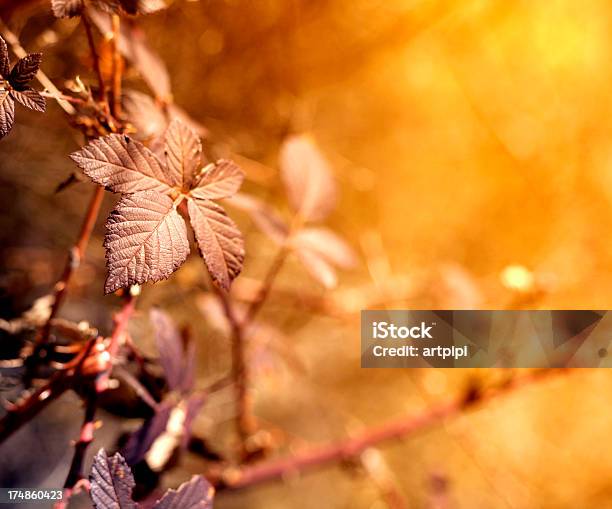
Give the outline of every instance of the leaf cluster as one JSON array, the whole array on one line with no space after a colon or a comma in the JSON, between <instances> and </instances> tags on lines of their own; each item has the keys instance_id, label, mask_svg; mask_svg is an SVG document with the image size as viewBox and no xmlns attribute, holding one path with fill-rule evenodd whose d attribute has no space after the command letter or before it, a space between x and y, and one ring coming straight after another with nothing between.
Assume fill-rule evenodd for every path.
<instances>
[{"instance_id":1,"label":"leaf cluster","mask_svg":"<svg viewBox=\"0 0 612 509\"><path fill-rule=\"evenodd\" d=\"M199 138L192 129L179 120L173 120L166 132L163 153L158 156L143 144L125 135L113 134L93 141L70 156L76 163L94 182L114 192L124 195L108 218L105 242L107 264L109 271L105 286L106 293L110 293L120 288L168 278L185 260L189 252L189 246L185 222L177 210L179 205L186 201L188 215L199 249L213 280L220 288L229 289L230 283L241 271L244 259L244 242L239 229L215 200L231 196L237 192L244 178L242 170L232 161L222 159L201 167L202 148Z\"/></svg>"},{"instance_id":2,"label":"leaf cluster","mask_svg":"<svg viewBox=\"0 0 612 509\"><path fill-rule=\"evenodd\" d=\"M0 138L6 136L10 131L14 123L14 113L15 101L32 110L40 112L44 112L46 108L45 100L41 94L28 85L38 72L42 58L42 53L32 53L23 58L19 59L11 69L9 61L8 48L4 39L0 36Z\"/></svg>"}]
</instances>

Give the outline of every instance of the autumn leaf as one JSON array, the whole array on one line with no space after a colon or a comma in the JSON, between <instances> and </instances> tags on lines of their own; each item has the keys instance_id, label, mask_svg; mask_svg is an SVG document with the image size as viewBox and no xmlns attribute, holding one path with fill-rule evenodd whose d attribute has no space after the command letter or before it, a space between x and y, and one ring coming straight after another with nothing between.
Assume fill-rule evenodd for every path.
<instances>
[{"instance_id":1,"label":"autumn leaf","mask_svg":"<svg viewBox=\"0 0 612 509\"><path fill-rule=\"evenodd\" d=\"M118 452L110 458L102 448L95 457L90 475L90 495L95 509L135 509L139 506L132 500L132 493L135 483L132 473L124 458ZM155 509L213 509L214 489L203 476L193 476L191 480L180 485L178 489L170 489L151 507Z\"/></svg>"},{"instance_id":2,"label":"autumn leaf","mask_svg":"<svg viewBox=\"0 0 612 509\"><path fill-rule=\"evenodd\" d=\"M125 135L113 134L93 141L70 156L76 164L95 182L115 192L126 194L109 217L105 242L107 261L109 272L105 289L107 293L128 285L159 281L166 278L183 263L189 252L185 223L177 211L179 204L185 200L200 252L213 279L221 288L228 289L231 282L241 271L244 258L244 247L241 233L222 208L210 199L229 197L237 191L245 177L242 171L233 161L221 160L200 169L201 146L196 134L182 122L174 120L166 132L164 162L141 143Z\"/></svg>"},{"instance_id":3,"label":"autumn leaf","mask_svg":"<svg viewBox=\"0 0 612 509\"><path fill-rule=\"evenodd\" d=\"M90 493L95 509L134 509L138 506L132 499L132 491L135 485L134 479L125 459L118 453L109 458L102 448L95 457L90 475Z\"/></svg>"},{"instance_id":4,"label":"autumn leaf","mask_svg":"<svg viewBox=\"0 0 612 509\"><path fill-rule=\"evenodd\" d=\"M105 286L105 292L110 293L120 288L147 282L155 282L167 278L186 260L189 250L185 222L174 207L173 201L167 196L151 191L145 191L123 197L107 221L107 233L104 244L106 249L107 264L109 271Z\"/></svg>"},{"instance_id":5,"label":"autumn leaf","mask_svg":"<svg viewBox=\"0 0 612 509\"><path fill-rule=\"evenodd\" d=\"M125 90L122 96L122 109L128 121L136 131L135 136L140 140L151 140L164 133L168 124L165 113L158 107L153 98L146 94L139 91L131 90Z\"/></svg>"},{"instance_id":6,"label":"autumn leaf","mask_svg":"<svg viewBox=\"0 0 612 509\"><path fill-rule=\"evenodd\" d=\"M210 200L200 199L189 199L188 204L189 217L202 255L213 280L222 288L228 290L231 282L241 271L244 258L244 246L241 234L238 228L221 207Z\"/></svg>"},{"instance_id":7,"label":"autumn leaf","mask_svg":"<svg viewBox=\"0 0 612 509\"><path fill-rule=\"evenodd\" d=\"M40 93L29 87L29 83L35 76L39 68L43 56L39 53L29 54L17 62L10 71L8 49L5 41L0 36L0 138L6 136L10 131L14 123L14 101L18 102L24 106L35 111L44 112L46 107L45 100Z\"/></svg>"},{"instance_id":8,"label":"autumn leaf","mask_svg":"<svg viewBox=\"0 0 612 509\"><path fill-rule=\"evenodd\" d=\"M309 137L293 135L286 139L280 150L280 161L281 175L284 181L290 203L296 212L306 221L317 221L325 218L329 213L335 204L336 188L329 165L314 143Z\"/></svg>"},{"instance_id":9,"label":"autumn leaf","mask_svg":"<svg viewBox=\"0 0 612 509\"><path fill-rule=\"evenodd\" d=\"M287 224L283 219L272 207L262 200L254 196L243 193L238 193L233 196L225 200L227 204L245 212L249 215L256 226L261 231L276 243L281 244L285 241L289 233L289 228Z\"/></svg>"},{"instance_id":10,"label":"autumn leaf","mask_svg":"<svg viewBox=\"0 0 612 509\"><path fill-rule=\"evenodd\" d=\"M114 192L126 194L144 191L155 191L166 194L170 192L172 183L160 160L146 147L141 143L125 135L112 134L105 137L94 140L78 151L74 152L70 156L76 163L94 182L107 188Z\"/></svg>"},{"instance_id":11,"label":"autumn leaf","mask_svg":"<svg viewBox=\"0 0 612 509\"><path fill-rule=\"evenodd\" d=\"M191 188L197 171L200 169L200 163L202 148L199 138L187 125L178 120L174 120L170 124L166 133L165 142L165 151L166 161L172 185L186 191Z\"/></svg>"},{"instance_id":12,"label":"autumn leaf","mask_svg":"<svg viewBox=\"0 0 612 509\"><path fill-rule=\"evenodd\" d=\"M188 482L184 483L176 490L168 490L164 496L155 504L154 509L212 509L213 503L214 490L210 484L201 476L195 476Z\"/></svg>"}]
</instances>

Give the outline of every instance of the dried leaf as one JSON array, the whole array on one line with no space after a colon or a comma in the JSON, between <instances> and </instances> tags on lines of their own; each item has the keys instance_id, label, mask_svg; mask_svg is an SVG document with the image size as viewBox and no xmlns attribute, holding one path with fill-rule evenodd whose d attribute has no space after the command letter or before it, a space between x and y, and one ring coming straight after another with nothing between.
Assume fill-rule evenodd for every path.
<instances>
[{"instance_id":1,"label":"dried leaf","mask_svg":"<svg viewBox=\"0 0 612 509\"><path fill-rule=\"evenodd\" d=\"M14 101L10 96L8 90L0 88L0 138L6 136L10 131L14 122Z\"/></svg>"},{"instance_id":2,"label":"dried leaf","mask_svg":"<svg viewBox=\"0 0 612 509\"><path fill-rule=\"evenodd\" d=\"M137 131L135 136L141 140L149 140L158 136L163 133L167 125L167 121L166 116L151 97L141 92L133 90L125 90L122 96L122 104L124 113L128 121Z\"/></svg>"},{"instance_id":3,"label":"dried leaf","mask_svg":"<svg viewBox=\"0 0 612 509\"><path fill-rule=\"evenodd\" d=\"M355 266L356 262L356 255L349 245L340 237L328 228L320 227L305 228L296 233L292 238L292 247L299 251L311 251L317 254L332 264L345 269L349 269Z\"/></svg>"},{"instance_id":4,"label":"dried leaf","mask_svg":"<svg viewBox=\"0 0 612 509\"><path fill-rule=\"evenodd\" d=\"M114 192L125 193L134 193L142 191L157 191L161 193L168 193L172 186L167 177L161 162L150 150L141 143L124 135L112 134L105 137L94 140L84 147L70 155L77 165L95 182L108 188Z\"/></svg>"},{"instance_id":5,"label":"dried leaf","mask_svg":"<svg viewBox=\"0 0 612 509\"><path fill-rule=\"evenodd\" d=\"M102 448L95 457L90 475L90 493L95 509L136 509L137 505L132 500L131 496L135 483L131 472L123 457L118 453L109 458Z\"/></svg>"},{"instance_id":6,"label":"dried leaf","mask_svg":"<svg viewBox=\"0 0 612 509\"><path fill-rule=\"evenodd\" d=\"M304 266L312 276L326 288L330 289L337 286L337 275L335 270L331 263L315 251L305 250L297 251L297 255Z\"/></svg>"},{"instance_id":7,"label":"dried leaf","mask_svg":"<svg viewBox=\"0 0 612 509\"><path fill-rule=\"evenodd\" d=\"M59 18L72 17L80 15L83 9L84 5L84 0L52 0L52 10L54 15Z\"/></svg>"},{"instance_id":8,"label":"dried leaf","mask_svg":"<svg viewBox=\"0 0 612 509\"><path fill-rule=\"evenodd\" d=\"M148 44L145 33L133 23L122 23L119 39L119 49L123 56L133 65L156 96L163 101L170 102L172 97L169 74L164 62L154 52ZM109 17L102 12L89 10L90 17L102 33L106 34L112 31Z\"/></svg>"},{"instance_id":9,"label":"dried leaf","mask_svg":"<svg viewBox=\"0 0 612 509\"><path fill-rule=\"evenodd\" d=\"M202 476L195 476L188 482L184 483L176 490L168 490L164 496L154 505L154 509L212 509L213 505L214 489Z\"/></svg>"},{"instance_id":10,"label":"dried leaf","mask_svg":"<svg viewBox=\"0 0 612 509\"><path fill-rule=\"evenodd\" d=\"M238 193L225 201L231 206L233 206L248 213L255 224L260 230L278 244L282 244L285 240L288 234L289 229L286 223L273 208L261 200L253 196L242 193Z\"/></svg>"},{"instance_id":11,"label":"dried leaf","mask_svg":"<svg viewBox=\"0 0 612 509\"><path fill-rule=\"evenodd\" d=\"M241 233L236 225L226 214L220 206L209 200L195 199L188 199L188 206L189 216L199 248L212 278L221 288L228 290L231 282L241 272L244 259L244 245Z\"/></svg>"},{"instance_id":12,"label":"dried leaf","mask_svg":"<svg viewBox=\"0 0 612 509\"><path fill-rule=\"evenodd\" d=\"M110 215L107 222L107 232L104 243L106 250L107 264L109 271L105 286L105 292L110 293L120 288L147 282L155 282L169 277L185 260L189 252L189 247L185 223L174 207L173 202L169 197L149 190L123 197Z\"/></svg>"},{"instance_id":13,"label":"dried leaf","mask_svg":"<svg viewBox=\"0 0 612 509\"><path fill-rule=\"evenodd\" d=\"M42 53L32 53L21 59L15 64L8 77L8 80L12 87L18 90L21 90L27 86L30 81L34 78L40 66L42 59Z\"/></svg>"},{"instance_id":14,"label":"dried leaf","mask_svg":"<svg viewBox=\"0 0 612 509\"><path fill-rule=\"evenodd\" d=\"M0 76L4 77L4 78L8 77L10 71L9 64L9 59L8 48L6 43L4 39L0 36Z\"/></svg>"},{"instance_id":15,"label":"dried leaf","mask_svg":"<svg viewBox=\"0 0 612 509\"><path fill-rule=\"evenodd\" d=\"M29 87L27 87L20 91L14 90L10 91L11 97L24 106L32 110L40 112L45 112L46 107L46 103L44 98L39 92Z\"/></svg>"},{"instance_id":16,"label":"dried leaf","mask_svg":"<svg viewBox=\"0 0 612 509\"><path fill-rule=\"evenodd\" d=\"M335 204L336 188L329 165L311 139L305 136L290 136L283 144L280 151L280 160L281 174L284 181L290 203L294 209L307 221L315 221L323 219L327 216Z\"/></svg>"},{"instance_id":17,"label":"dried leaf","mask_svg":"<svg viewBox=\"0 0 612 509\"><path fill-rule=\"evenodd\" d=\"M196 133L184 123L178 120L173 120L170 124L166 133L165 140L165 153L168 170L168 175L173 185L181 188L186 191L190 189L200 165L202 147L199 139Z\"/></svg>"},{"instance_id":18,"label":"dried leaf","mask_svg":"<svg viewBox=\"0 0 612 509\"><path fill-rule=\"evenodd\" d=\"M132 466L140 462L144 458L156 439L166 431L167 426L170 415L175 405L165 402L160 405L155 414L146 420L139 429L132 433L122 451L122 453L127 463Z\"/></svg>"},{"instance_id":19,"label":"dried leaf","mask_svg":"<svg viewBox=\"0 0 612 509\"><path fill-rule=\"evenodd\" d=\"M160 355L160 361L163 368L166 380L171 389L176 390L181 387L184 374L184 370L185 359L182 341L180 334L172 320L165 312L155 308L150 311L150 318L154 327L156 344Z\"/></svg>"}]
</instances>

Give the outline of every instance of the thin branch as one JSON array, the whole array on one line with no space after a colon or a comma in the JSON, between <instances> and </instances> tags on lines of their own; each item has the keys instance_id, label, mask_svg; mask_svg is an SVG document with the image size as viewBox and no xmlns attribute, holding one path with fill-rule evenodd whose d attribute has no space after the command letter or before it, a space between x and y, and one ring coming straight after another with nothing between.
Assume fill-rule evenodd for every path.
<instances>
[{"instance_id":1,"label":"thin branch","mask_svg":"<svg viewBox=\"0 0 612 509\"><path fill-rule=\"evenodd\" d=\"M112 103L112 113L115 118L120 118L121 114L121 91L122 81L121 58L119 48L120 26L120 17L116 14L112 14L112 39L113 49L112 72L113 76Z\"/></svg>"},{"instance_id":2,"label":"thin branch","mask_svg":"<svg viewBox=\"0 0 612 509\"><path fill-rule=\"evenodd\" d=\"M265 482L282 479L288 475L305 472L333 464L355 459L366 449L388 441L406 438L435 425L443 420L457 415L470 408L481 405L493 399L513 392L518 388L548 379L554 374L567 373L568 369L544 369L531 372L492 389L479 391L468 391L467 396L457 397L441 403L419 414L411 414L366 430L357 435L337 442L310 448L289 457L269 461L220 474L213 472L207 478L220 489L238 489L245 488Z\"/></svg>"},{"instance_id":3,"label":"thin branch","mask_svg":"<svg viewBox=\"0 0 612 509\"><path fill-rule=\"evenodd\" d=\"M77 490L78 485L84 480L83 473L83 465L86 452L90 444L93 440L93 435L95 428L95 415L97 404L97 395L95 390L89 390L84 399L85 405L84 419L81 428L78 441L74 444L74 454L64 486L63 499L55 504L55 509L64 509L68 504L70 498Z\"/></svg>"},{"instance_id":4,"label":"thin branch","mask_svg":"<svg viewBox=\"0 0 612 509\"><path fill-rule=\"evenodd\" d=\"M86 12L83 12L81 16L81 20L84 26L93 62L93 66L97 75L99 90L99 100L108 106L107 99L105 82L104 79L100 59L96 47L89 18Z\"/></svg>"},{"instance_id":5,"label":"thin branch","mask_svg":"<svg viewBox=\"0 0 612 509\"><path fill-rule=\"evenodd\" d=\"M53 83L42 70L38 70L36 77L39 82L56 100L60 107L69 115L75 115L77 110L67 101L63 98L61 93ZM11 47L15 55L19 58L23 58L28 54L21 45L18 38L8 27L1 18L0 20L0 33L6 41Z\"/></svg>"},{"instance_id":6,"label":"thin branch","mask_svg":"<svg viewBox=\"0 0 612 509\"><path fill-rule=\"evenodd\" d=\"M104 195L104 188L96 186L85 215L78 238L74 246L71 248L70 253L60 280L56 284L54 288L54 300L48 320L42 328L36 339L36 344L40 346L46 344L49 338L52 321L56 316L62 303L72 276L76 269L78 268L83 257L93 229L95 225Z\"/></svg>"}]
</instances>

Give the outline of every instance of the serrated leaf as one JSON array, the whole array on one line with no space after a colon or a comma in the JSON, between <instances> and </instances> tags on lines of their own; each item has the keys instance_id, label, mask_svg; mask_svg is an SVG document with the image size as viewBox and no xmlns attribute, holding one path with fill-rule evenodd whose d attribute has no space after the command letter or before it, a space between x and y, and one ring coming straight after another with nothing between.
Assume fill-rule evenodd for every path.
<instances>
[{"instance_id":1,"label":"serrated leaf","mask_svg":"<svg viewBox=\"0 0 612 509\"><path fill-rule=\"evenodd\" d=\"M135 485L134 479L130 470L123 457L118 453L109 458L102 448L95 457L90 475L90 493L95 509L136 509L137 505L132 500L132 491Z\"/></svg>"},{"instance_id":2,"label":"serrated leaf","mask_svg":"<svg viewBox=\"0 0 612 509\"><path fill-rule=\"evenodd\" d=\"M24 106L32 110L40 112L45 112L46 106L45 98L38 92L30 87L27 87L21 91L13 90L10 93L12 98Z\"/></svg>"},{"instance_id":3,"label":"serrated leaf","mask_svg":"<svg viewBox=\"0 0 612 509\"><path fill-rule=\"evenodd\" d=\"M280 151L280 168L291 206L307 221L317 221L325 218L329 213L335 204L336 188L329 165L312 140L305 136L290 136L283 144Z\"/></svg>"},{"instance_id":4,"label":"serrated leaf","mask_svg":"<svg viewBox=\"0 0 612 509\"><path fill-rule=\"evenodd\" d=\"M198 179L195 187L191 190L190 195L197 199L219 199L229 197L235 194L241 186L244 179L244 173L238 165L231 161L222 159L206 168Z\"/></svg>"},{"instance_id":5,"label":"serrated leaf","mask_svg":"<svg viewBox=\"0 0 612 509\"><path fill-rule=\"evenodd\" d=\"M160 362L164 370L165 377L171 390L176 390L181 387L184 374L183 370L185 362L183 345L181 336L175 325L169 316L161 310L153 308L150 312L150 318L154 328L156 344L160 355Z\"/></svg>"},{"instance_id":6,"label":"serrated leaf","mask_svg":"<svg viewBox=\"0 0 612 509\"><path fill-rule=\"evenodd\" d=\"M199 171L202 148L200 140L196 133L184 123L179 120L173 120L168 127L165 137L165 154L168 171L168 175L174 185L179 187L186 191L190 189L197 171Z\"/></svg>"},{"instance_id":7,"label":"serrated leaf","mask_svg":"<svg viewBox=\"0 0 612 509\"><path fill-rule=\"evenodd\" d=\"M8 77L10 70L9 65L9 61L8 48L6 43L4 39L0 36L0 76L6 78Z\"/></svg>"},{"instance_id":8,"label":"serrated leaf","mask_svg":"<svg viewBox=\"0 0 612 509\"><path fill-rule=\"evenodd\" d=\"M146 420L141 427L130 435L128 440L122 451L124 457L127 463L132 466L140 462L145 456L157 438L165 432L174 405L165 401L160 405L155 414Z\"/></svg>"},{"instance_id":9,"label":"serrated leaf","mask_svg":"<svg viewBox=\"0 0 612 509\"><path fill-rule=\"evenodd\" d=\"M167 125L166 115L150 96L141 92L133 90L126 90L122 95L122 104L124 113L129 123L133 125L137 132L135 136L140 140L147 140L158 136L163 133Z\"/></svg>"},{"instance_id":10,"label":"serrated leaf","mask_svg":"<svg viewBox=\"0 0 612 509\"><path fill-rule=\"evenodd\" d=\"M212 509L213 505L214 489L202 476L195 476L188 482L184 483L176 490L171 489L167 491L161 499L154 504L154 509Z\"/></svg>"},{"instance_id":11,"label":"serrated leaf","mask_svg":"<svg viewBox=\"0 0 612 509\"><path fill-rule=\"evenodd\" d=\"M52 10L54 15L59 18L79 16L83 10L84 4L83 0L52 0Z\"/></svg>"},{"instance_id":12,"label":"serrated leaf","mask_svg":"<svg viewBox=\"0 0 612 509\"><path fill-rule=\"evenodd\" d=\"M9 74L8 81L15 89L20 90L26 87L36 74L40 66L42 59L42 53L32 53L21 59L17 62Z\"/></svg>"},{"instance_id":13,"label":"serrated leaf","mask_svg":"<svg viewBox=\"0 0 612 509\"><path fill-rule=\"evenodd\" d=\"M14 122L14 101L10 96L8 90L0 88L0 138L6 136L10 131ZM1 82L0 86L5 82Z\"/></svg>"},{"instance_id":14,"label":"serrated leaf","mask_svg":"<svg viewBox=\"0 0 612 509\"><path fill-rule=\"evenodd\" d=\"M340 237L328 228L320 227L313 227L311 228L305 228L299 231L292 237L291 242L293 248L299 251L312 251L319 255L334 265L348 270L356 265L356 255L349 245Z\"/></svg>"},{"instance_id":15,"label":"serrated leaf","mask_svg":"<svg viewBox=\"0 0 612 509\"><path fill-rule=\"evenodd\" d=\"M212 279L222 288L228 290L232 280L241 272L244 259L244 245L241 233L235 223L229 218L221 207L210 200L194 199L188 199L188 212L198 245Z\"/></svg>"},{"instance_id":16,"label":"serrated leaf","mask_svg":"<svg viewBox=\"0 0 612 509\"><path fill-rule=\"evenodd\" d=\"M257 227L265 234L278 244L282 244L285 240L288 234L289 230L288 226L275 210L266 203L254 196L243 193L238 193L233 196L225 200L225 203L244 211L249 215Z\"/></svg>"},{"instance_id":17,"label":"serrated leaf","mask_svg":"<svg viewBox=\"0 0 612 509\"><path fill-rule=\"evenodd\" d=\"M171 183L167 177L162 164L154 153L141 143L124 135L112 134L105 137L94 140L84 147L70 155L73 160L93 181L115 192L128 194L144 191L156 191L160 193L168 193L171 188Z\"/></svg>"},{"instance_id":18,"label":"serrated leaf","mask_svg":"<svg viewBox=\"0 0 612 509\"><path fill-rule=\"evenodd\" d=\"M155 282L169 277L185 260L189 252L189 247L185 222L173 206L173 201L167 196L151 191L145 191L123 197L111 213L107 221L107 233L104 242L109 273L105 285L105 292L110 293L120 288L147 282Z\"/></svg>"}]
</instances>

